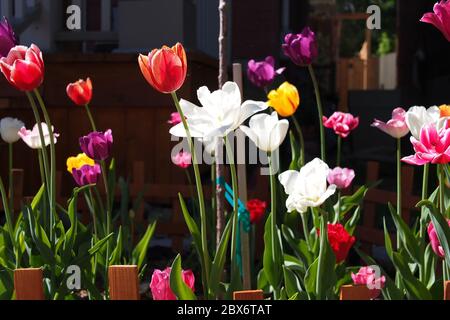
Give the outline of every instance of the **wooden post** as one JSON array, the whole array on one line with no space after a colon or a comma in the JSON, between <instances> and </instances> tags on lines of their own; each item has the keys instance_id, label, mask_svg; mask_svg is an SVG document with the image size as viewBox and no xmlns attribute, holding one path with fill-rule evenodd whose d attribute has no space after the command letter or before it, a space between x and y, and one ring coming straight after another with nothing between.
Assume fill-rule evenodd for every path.
<instances>
[{"instance_id":1,"label":"wooden post","mask_svg":"<svg viewBox=\"0 0 450 320\"><path fill-rule=\"evenodd\" d=\"M369 289L366 285L345 285L341 287L340 296L340 300L371 300L371 293Z\"/></svg>"},{"instance_id":2,"label":"wooden post","mask_svg":"<svg viewBox=\"0 0 450 320\"><path fill-rule=\"evenodd\" d=\"M247 198L247 184L246 161L245 134L237 130L237 162L238 184L239 198L246 206ZM243 288L247 290L251 289L251 278L250 243L249 233L244 232L241 227L241 244L243 275ZM239 86L242 97L243 97L243 88L242 65L238 63L233 63L233 81Z\"/></svg>"},{"instance_id":3,"label":"wooden post","mask_svg":"<svg viewBox=\"0 0 450 320\"><path fill-rule=\"evenodd\" d=\"M134 265L130 265L128 266L110 266L108 270L109 283L110 299L113 300L140 300L139 289L138 271L138 267Z\"/></svg>"},{"instance_id":4,"label":"wooden post","mask_svg":"<svg viewBox=\"0 0 450 320\"><path fill-rule=\"evenodd\" d=\"M450 301L450 281L446 281L448 282L445 282L444 287L444 300Z\"/></svg>"},{"instance_id":5,"label":"wooden post","mask_svg":"<svg viewBox=\"0 0 450 320\"><path fill-rule=\"evenodd\" d=\"M16 269L14 272L14 284L16 296L16 300L45 300L43 288L43 273L42 269L38 268L31 268L29 269Z\"/></svg>"},{"instance_id":6,"label":"wooden post","mask_svg":"<svg viewBox=\"0 0 450 320\"><path fill-rule=\"evenodd\" d=\"M237 301L242 300L240 301L244 300L251 301L264 300L264 295L262 290L256 290L252 291L238 291L233 293L233 300Z\"/></svg>"}]
</instances>

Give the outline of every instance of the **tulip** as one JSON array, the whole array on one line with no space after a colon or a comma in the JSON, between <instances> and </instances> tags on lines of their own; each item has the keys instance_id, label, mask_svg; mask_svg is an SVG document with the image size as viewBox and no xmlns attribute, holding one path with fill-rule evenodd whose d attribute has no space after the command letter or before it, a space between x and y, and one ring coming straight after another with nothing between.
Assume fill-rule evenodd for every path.
<instances>
[{"instance_id":1,"label":"tulip","mask_svg":"<svg viewBox=\"0 0 450 320\"><path fill-rule=\"evenodd\" d=\"M180 101L180 105L187 122L192 137L197 138L205 138L224 137L238 128L243 122L256 113L267 109L267 105L262 102L258 102L249 100L242 103L240 90L237 84L233 82L226 82L222 89L215 91L211 93L207 87L202 87L197 91L198 98L203 107L199 107L183 99ZM186 132L182 122L169 130L171 134L178 137L187 137Z\"/></svg>"},{"instance_id":2,"label":"tulip","mask_svg":"<svg viewBox=\"0 0 450 320\"><path fill-rule=\"evenodd\" d=\"M436 231L432 222L429 223L427 230L428 234L432 248L432 249L437 256L441 258L445 258L445 253L443 248L440 242ZM447 221L450 228L450 219L447 219Z\"/></svg>"},{"instance_id":3,"label":"tulip","mask_svg":"<svg viewBox=\"0 0 450 320\"><path fill-rule=\"evenodd\" d=\"M318 47L315 34L309 27L305 27L300 34L286 34L284 41L285 42L282 46L283 51L286 56L290 58L293 63L300 66L304 66L311 65L318 55Z\"/></svg>"},{"instance_id":4,"label":"tulip","mask_svg":"<svg viewBox=\"0 0 450 320\"><path fill-rule=\"evenodd\" d=\"M370 267L361 267L357 274L351 273L352 280L355 285L365 285L370 289L371 299L375 299L381 294L381 290L385 287L386 280L385 276L377 277L376 273L374 269Z\"/></svg>"},{"instance_id":5,"label":"tulip","mask_svg":"<svg viewBox=\"0 0 450 320\"><path fill-rule=\"evenodd\" d=\"M273 112L272 115L264 114L259 114L254 116L250 119L249 126L251 127L243 126L239 127L255 144L258 148L265 152L270 153L278 149L285 139L289 128L289 121L285 119L279 121L277 112Z\"/></svg>"},{"instance_id":6,"label":"tulip","mask_svg":"<svg viewBox=\"0 0 450 320\"><path fill-rule=\"evenodd\" d=\"M23 127L19 130L18 134L23 141L32 149L42 149L42 146L39 131L38 125L36 124L31 131ZM50 143L50 134L46 123L42 123L41 125L43 133L45 146L46 148ZM56 145L57 139L60 134L54 133L54 141ZM55 130L52 126L52 133Z\"/></svg>"},{"instance_id":7,"label":"tulip","mask_svg":"<svg viewBox=\"0 0 450 320\"><path fill-rule=\"evenodd\" d=\"M379 120L375 119L372 126L377 128L391 136L398 139L404 137L409 133L409 129L407 125L405 120L405 116L406 112L403 108L396 108L392 113L392 119L386 123Z\"/></svg>"},{"instance_id":8,"label":"tulip","mask_svg":"<svg viewBox=\"0 0 450 320\"><path fill-rule=\"evenodd\" d=\"M289 170L279 175L279 181L283 186L288 198L286 202L286 206L289 212L296 211L300 213L305 213L309 207L318 207L324 203L327 199L335 193L336 189L336 185L329 185L327 188L327 180L330 170L327 164L319 159L317 158L307 164L298 171Z\"/></svg>"},{"instance_id":9,"label":"tulip","mask_svg":"<svg viewBox=\"0 0 450 320\"><path fill-rule=\"evenodd\" d=\"M36 45L32 44L30 48L23 46L16 46L12 48L7 56L0 59L0 69L8 81L19 90L26 91L32 91L42 84L44 77L44 64L42 54L40 50Z\"/></svg>"},{"instance_id":10,"label":"tulip","mask_svg":"<svg viewBox=\"0 0 450 320\"><path fill-rule=\"evenodd\" d=\"M450 117L450 105L442 105L439 107L440 113L440 117L443 118Z\"/></svg>"},{"instance_id":11,"label":"tulip","mask_svg":"<svg viewBox=\"0 0 450 320\"><path fill-rule=\"evenodd\" d=\"M410 138L416 154L402 159L403 162L414 165L423 165L428 163L437 164L445 164L450 162L450 129L444 128L439 129L434 125L427 125L421 128L420 141L413 137Z\"/></svg>"},{"instance_id":12,"label":"tulip","mask_svg":"<svg viewBox=\"0 0 450 320\"><path fill-rule=\"evenodd\" d=\"M355 117L349 113L336 112L329 118L323 116L323 124L326 128L333 129L337 135L338 135L342 138L347 138L351 131L352 131L358 127L359 123L359 117Z\"/></svg>"},{"instance_id":13,"label":"tulip","mask_svg":"<svg viewBox=\"0 0 450 320\"><path fill-rule=\"evenodd\" d=\"M90 102L92 98L92 83L89 77L87 80L78 80L77 82L71 83L67 86L66 91L68 96L76 105L80 106L84 106L90 103Z\"/></svg>"},{"instance_id":14,"label":"tulip","mask_svg":"<svg viewBox=\"0 0 450 320\"><path fill-rule=\"evenodd\" d=\"M331 171L330 172L327 178L328 183L332 185L336 185L338 189L345 189L349 187L355 177L355 173L354 170L345 168L336 167Z\"/></svg>"},{"instance_id":15,"label":"tulip","mask_svg":"<svg viewBox=\"0 0 450 320\"><path fill-rule=\"evenodd\" d=\"M66 163L68 172L72 174L73 170L74 169L78 169L85 165L94 166L95 162L93 159L89 158L86 154L82 153L80 154L79 154L75 157L70 157L68 158Z\"/></svg>"},{"instance_id":16,"label":"tulip","mask_svg":"<svg viewBox=\"0 0 450 320\"><path fill-rule=\"evenodd\" d=\"M103 161L109 158L112 149L113 139L112 130L108 130L104 133L100 132L93 132L86 136L80 138L79 141L81 149L88 157L97 161Z\"/></svg>"},{"instance_id":17,"label":"tulip","mask_svg":"<svg viewBox=\"0 0 450 320\"><path fill-rule=\"evenodd\" d=\"M188 152L181 151L175 155L172 156L172 162L179 167L185 169L189 167L192 163L192 155Z\"/></svg>"},{"instance_id":18,"label":"tulip","mask_svg":"<svg viewBox=\"0 0 450 320\"><path fill-rule=\"evenodd\" d=\"M80 187L88 185L96 184L101 173L101 168L99 164L94 164L93 166L89 165L84 165L80 168L73 168L72 173L73 177L75 181Z\"/></svg>"},{"instance_id":19,"label":"tulip","mask_svg":"<svg viewBox=\"0 0 450 320\"><path fill-rule=\"evenodd\" d=\"M173 112L175 113L171 113L171 117L169 121L168 119L168 124L175 125L176 125L182 122L182 120L180 114L177 112Z\"/></svg>"},{"instance_id":20,"label":"tulip","mask_svg":"<svg viewBox=\"0 0 450 320\"><path fill-rule=\"evenodd\" d=\"M176 296L172 291L170 287L170 278L171 268L167 268L164 270L154 270L151 281L150 286L152 296L154 300L177 300ZM182 270L182 278L185 284L193 291L195 290L195 278L193 272L190 270Z\"/></svg>"},{"instance_id":21,"label":"tulip","mask_svg":"<svg viewBox=\"0 0 450 320\"><path fill-rule=\"evenodd\" d=\"M14 31L12 27L4 16L3 21L0 22L0 58L7 56L10 50L18 44Z\"/></svg>"},{"instance_id":22,"label":"tulip","mask_svg":"<svg viewBox=\"0 0 450 320\"><path fill-rule=\"evenodd\" d=\"M351 248L356 241L355 237L351 236L346 230L343 225L338 223L332 224L328 223L327 232L328 230L328 240L331 247L335 255L336 259L336 263L339 264L344 261L345 261ZM320 234L320 230L318 230L319 236Z\"/></svg>"},{"instance_id":23,"label":"tulip","mask_svg":"<svg viewBox=\"0 0 450 320\"><path fill-rule=\"evenodd\" d=\"M281 68L275 71L275 61L272 56L268 56L264 61L257 62L254 60L249 60L248 65L247 75L250 81L257 87L264 88L270 85L274 80L276 76L282 74L286 68Z\"/></svg>"},{"instance_id":24,"label":"tulip","mask_svg":"<svg viewBox=\"0 0 450 320\"><path fill-rule=\"evenodd\" d=\"M18 134L19 130L23 127L24 127L24 123L20 120L8 117L1 119L0 124L0 133L1 137L5 142L9 144L14 143L20 140L20 136Z\"/></svg>"},{"instance_id":25,"label":"tulip","mask_svg":"<svg viewBox=\"0 0 450 320\"><path fill-rule=\"evenodd\" d=\"M414 106L409 109L406 113L405 118L406 123L413 137L418 140L420 139L420 133L423 126L430 124L437 124L440 120L440 111L438 107L434 106L427 109L421 106Z\"/></svg>"},{"instance_id":26,"label":"tulip","mask_svg":"<svg viewBox=\"0 0 450 320\"><path fill-rule=\"evenodd\" d=\"M433 9L434 13L426 13L420 21L434 25L438 29L439 29L447 40L450 41L450 1L446 0L442 0L435 4Z\"/></svg>"},{"instance_id":27,"label":"tulip","mask_svg":"<svg viewBox=\"0 0 450 320\"><path fill-rule=\"evenodd\" d=\"M140 54L138 60L141 71L145 78L153 88L162 93L171 93L177 91L184 83L187 73L187 59L185 51L183 47L180 43L178 43L171 48L164 46L160 49L155 49L147 56Z\"/></svg>"},{"instance_id":28,"label":"tulip","mask_svg":"<svg viewBox=\"0 0 450 320\"><path fill-rule=\"evenodd\" d=\"M247 210L249 211L251 224L256 224L260 222L264 217L266 211L267 205L267 203L258 199L254 199L247 201Z\"/></svg>"},{"instance_id":29,"label":"tulip","mask_svg":"<svg viewBox=\"0 0 450 320\"><path fill-rule=\"evenodd\" d=\"M289 117L293 115L296 111L299 106L300 102L300 97L297 88L293 85L288 82L284 82L277 90L272 90L268 95L268 105L276 110L280 116L285 117Z\"/></svg>"}]
</instances>

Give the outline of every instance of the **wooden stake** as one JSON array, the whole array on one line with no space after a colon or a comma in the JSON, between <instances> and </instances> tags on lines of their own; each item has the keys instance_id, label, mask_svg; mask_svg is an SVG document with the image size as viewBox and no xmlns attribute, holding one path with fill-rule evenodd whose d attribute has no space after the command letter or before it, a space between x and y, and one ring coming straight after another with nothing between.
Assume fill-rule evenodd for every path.
<instances>
[{"instance_id":1,"label":"wooden stake","mask_svg":"<svg viewBox=\"0 0 450 320\"><path fill-rule=\"evenodd\" d=\"M236 137L238 142L237 149L237 157L238 185L239 197L245 206L247 202L247 178L245 160L246 156L245 139L245 135L243 134ZM247 290L251 290L251 272L250 249L250 240L249 233L244 232L241 227L241 250L242 254L243 276L243 289ZM238 63L233 63L233 81L239 86L242 97L243 97L243 88L242 65ZM238 143L241 142L245 143Z\"/></svg>"},{"instance_id":2,"label":"wooden stake","mask_svg":"<svg viewBox=\"0 0 450 320\"><path fill-rule=\"evenodd\" d=\"M16 296L16 300L45 300L44 292L43 287L43 273L42 269L38 268L32 268L28 269L16 269L14 272L14 284Z\"/></svg>"},{"instance_id":3,"label":"wooden stake","mask_svg":"<svg viewBox=\"0 0 450 320\"><path fill-rule=\"evenodd\" d=\"M134 265L130 265L128 266L110 266L108 270L109 284L110 300L140 300L139 290L138 271L138 267Z\"/></svg>"},{"instance_id":4,"label":"wooden stake","mask_svg":"<svg viewBox=\"0 0 450 320\"><path fill-rule=\"evenodd\" d=\"M237 301L241 300L253 301L260 300L264 300L264 295L262 290L255 290L253 291L238 291L233 293L233 300Z\"/></svg>"},{"instance_id":5,"label":"wooden stake","mask_svg":"<svg viewBox=\"0 0 450 320\"><path fill-rule=\"evenodd\" d=\"M445 282L444 287L444 300L450 301L450 281L446 281L448 282Z\"/></svg>"},{"instance_id":6,"label":"wooden stake","mask_svg":"<svg viewBox=\"0 0 450 320\"><path fill-rule=\"evenodd\" d=\"M365 285L345 285L341 287L340 298L340 300L371 300L371 293L367 286Z\"/></svg>"}]
</instances>

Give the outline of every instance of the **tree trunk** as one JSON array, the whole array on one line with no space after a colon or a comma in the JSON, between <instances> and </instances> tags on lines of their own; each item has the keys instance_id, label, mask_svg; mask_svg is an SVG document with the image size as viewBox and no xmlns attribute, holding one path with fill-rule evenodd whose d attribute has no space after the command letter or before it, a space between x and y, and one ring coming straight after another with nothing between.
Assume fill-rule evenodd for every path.
<instances>
[{"instance_id":1,"label":"tree trunk","mask_svg":"<svg viewBox=\"0 0 450 320\"><path fill-rule=\"evenodd\" d=\"M219 3L220 31L218 40L219 42L219 73L218 80L219 88L220 90L228 79L227 70L227 0L220 0ZM221 186L217 185L216 190L216 215L217 219L216 230L216 241L218 247L223 233L225 223L224 208L224 191ZM224 177L224 165L221 160L222 160L223 147L221 143L217 143L215 152L216 168L216 178Z\"/></svg>"}]
</instances>

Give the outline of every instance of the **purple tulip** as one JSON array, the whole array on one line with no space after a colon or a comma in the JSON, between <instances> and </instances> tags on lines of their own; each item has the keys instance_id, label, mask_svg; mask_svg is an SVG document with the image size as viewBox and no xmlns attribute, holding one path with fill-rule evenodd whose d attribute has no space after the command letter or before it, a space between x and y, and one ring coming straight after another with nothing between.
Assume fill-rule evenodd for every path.
<instances>
[{"instance_id":1,"label":"purple tulip","mask_svg":"<svg viewBox=\"0 0 450 320\"><path fill-rule=\"evenodd\" d=\"M266 87L272 83L276 76L282 74L286 68L281 68L275 71L275 61L272 56L268 56L264 61L257 62L254 60L250 60L248 63L248 67L247 74L250 81L256 86L262 88Z\"/></svg>"},{"instance_id":2,"label":"purple tulip","mask_svg":"<svg viewBox=\"0 0 450 320\"><path fill-rule=\"evenodd\" d=\"M85 165L78 169L74 168L73 167L72 174L74 179L77 184L81 187L87 185L96 184L101 173L101 170L100 165L96 164L93 166L89 165Z\"/></svg>"},{"instance_id":3,"label":"purple tulip","mask_svg":"<svg viewBox=\"0 0 450 320\"><path fill-rule=\"evenodd\" d=\"M81 149L88 157L97 161L103 161L107 159L110 155L113 142L112 130L108 130L104 133L100 132L93 132L86 136L80 138L79 141Z\"/></svg>"},{"instance_id":4,"label":"purple tulip","mask_svg":"<svg viewBox=\"0 0 450 320\"><path fill-rule=\"evenodd\" d=\"M2 19L4 20L0 22L0 58L8 56L8 54L12 48L19 44L18 43L12 27L9 23L7 19L5 17Z\"/></svg>"},{"instance_id":5,"label":"purple tulip","mask_svg":"<svg viewBox=\"0 0 450 320\"><path fill-rule=\"evenodd\" d=\"M317 58L318 54L318 46L316 40L315 34L309 27L305 27L300 34L287 34L285 37L285 42L282 46L284 54L291 59L294 64L301 66L306 66L311 65L313 61Z\"/></svg>"}]
</instances>

